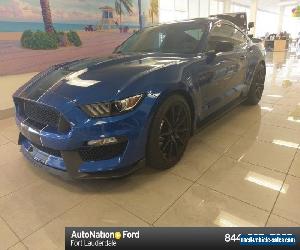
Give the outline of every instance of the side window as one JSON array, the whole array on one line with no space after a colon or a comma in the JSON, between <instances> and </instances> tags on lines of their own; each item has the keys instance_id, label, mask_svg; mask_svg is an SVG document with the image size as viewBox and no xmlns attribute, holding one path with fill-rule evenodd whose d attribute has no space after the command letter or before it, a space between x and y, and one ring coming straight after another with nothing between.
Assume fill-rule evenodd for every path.
<instances>
[{"instance_id":1,"label":"side window","mask_svg":"<svg viewBox=\"0 0 300 250\"><path fill-rule=\"evenodd\" d=\"M237 29L234 29L233 38L235 47L236 46L242 44L244 44L247 40L245 36L242 32Z\"/></svg>"},{"instance_id":2,"label":"side window","mask_svg":"<svg viewBox=\"0 0 300 250\"><path fill-rule=\"evenodd\" d=\"M195 40L200 41L202 38L203 34L203 30L201 29L190 29L192 30L187 30L184 32L195 39Z\"/></svg>"},{"instance_id":3,"label":"side window","mask_svg":"<svg viewBox=\"0 0 300 250\"><path fill-rule=\"evenodd\" d=\"M220 24L216 24L212 29L208 37L208 40L207 51L216 49L215 48L215 45L217 41L226 41L234 43L233 35L235 32L235 28L232 26L226 24L218 23Z\"/></svg>"},{"instance_id":4,"label":"side window","mask_svg":"<svg viewBox=\"0 0 300 250\"><path fill-rule=\"evenodd\" d=\"M242 32L230 25L224 24L221 23L214 26L211 31L208 38L208 46L207 50L214 50L216 41L226 41L231 42L236 46L237 46L246 42L247 40L245 36Z\"/></svg>"},{"instance_id":5,"label":"side window","mask_svg":"<svg viewBox=\"0 0 300 250\"><path fill-rule=\"evenodd\" d=\"M198 50L197 49L203 36L204 32L202 28L198 28L188 27L184 30L180 30L176 32L172 31L173 30L168 31L167 35L161 47L161 51L166 51L170 52L172 51L177 52L175 51L180 51L183 53L193 53Z\"/></svg>"}]
</instances>

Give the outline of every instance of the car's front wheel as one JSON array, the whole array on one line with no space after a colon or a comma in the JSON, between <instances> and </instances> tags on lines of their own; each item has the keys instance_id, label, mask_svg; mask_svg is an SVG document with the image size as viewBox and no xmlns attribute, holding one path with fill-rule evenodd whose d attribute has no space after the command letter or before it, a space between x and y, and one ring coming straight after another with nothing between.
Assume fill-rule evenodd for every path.
<instances>
[{"instance_id":1,"label":"car's front wheel","mask_svg":"<svg viewBox=\"0 0 300 250\"><path fill-rule=\"evenodd\" d=\"M189 106L184 97L178 95L174 95L167 98L159 108L154 117L150 128L146 156L147 165L154 168L165 169L172 167L180 160L185 150L191 134L191 112Z\"/></svg>"},{"instance_id":2,"label":"car's front wheel","mask_svg":"<svg viewBox=\"0 0 300 250\"><path fill-rule=\"evenodd\" d=\"M246 104L253 105L254 105L258 104L261 99L263 93L264 87L265 78L266 72L265 66L263 64L259 64L256 70L255 70L253 78L251 84L248 94L246 102Z\"/></svg>"}]
</instances>

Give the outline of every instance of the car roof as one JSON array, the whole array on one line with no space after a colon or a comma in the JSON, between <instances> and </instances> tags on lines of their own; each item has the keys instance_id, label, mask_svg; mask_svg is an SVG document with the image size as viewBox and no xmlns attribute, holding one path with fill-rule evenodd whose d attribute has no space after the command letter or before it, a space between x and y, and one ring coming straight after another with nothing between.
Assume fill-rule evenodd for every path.
<instances>
[{"instance_id":1,"label":"car roof","mask_svg":"<svg viewBox=\"0 0 300 250\"><path fill-rule=\"evenodd\" d=\"M223 23L228 24L235 27L236 28L241 31L241 29L236 25L232 22L228 21L228 20L217 17L209 17L205 18L196 18L184 20L168 22L166 23L158 24L150 27L154 27L168 25L178 25L190 23L191 24L203 24L205 25L214 24L218 22L222 22Z\"/></svg>"},{"instance_id":2,"label":"car roof","mask_svg":"<svg viewBox=\"0 0 300 250\"><path fill-rule=\"evenodd\" d=\"M196 18L183 20L177 21L173 21L159 24L151 26L153 27L165 25L178 25L182 24L191 23L196 24L194 23L205 24L216 23L220 21L224 22L222 23L227 23L231 25L236 26L235 24L227 20L215 17L210 17L206 18Z\"/></svg>"}]
</instances>

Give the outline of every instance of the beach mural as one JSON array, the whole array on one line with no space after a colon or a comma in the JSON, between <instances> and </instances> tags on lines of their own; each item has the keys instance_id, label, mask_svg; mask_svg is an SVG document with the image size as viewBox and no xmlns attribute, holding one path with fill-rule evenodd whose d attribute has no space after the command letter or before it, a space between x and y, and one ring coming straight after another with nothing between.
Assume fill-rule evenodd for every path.
<instances>
[{"instance_id":1,"label":"beach mural","mask_svg":"<svg viewBox=\"0 0 300 250\"><path fill-rule=\"evenodd\" d=\"M59 31L70 30L89 30L118 29L121 27L125 27L129 29L138 29L140 20L144 27L153 24L158 23L158 0L141 0L141 10L139 16L138 0L56 0L48 0L50 7L52 18L54 28ZM41 4L39 0L0 0L0 32L22 32L27 29L36 30L44 30L44 26L41 8Z\"/></svg>"},{"instance_id":2,"label":"beach mural","mask_svg":"<svg viewBox=\"0 0 300 250\"><path fill-rule=\"evenodd\" d=\"M29 73L40 72L55 64L59 64L65 62L90 57L105 57L110 55L114 49L130 36L133 32L138 30L141 23L143 27L158 23L159 12L158 11L159 0L41 0L0 0L0 76L25 74Z\"/></svg>"}]
</instances>

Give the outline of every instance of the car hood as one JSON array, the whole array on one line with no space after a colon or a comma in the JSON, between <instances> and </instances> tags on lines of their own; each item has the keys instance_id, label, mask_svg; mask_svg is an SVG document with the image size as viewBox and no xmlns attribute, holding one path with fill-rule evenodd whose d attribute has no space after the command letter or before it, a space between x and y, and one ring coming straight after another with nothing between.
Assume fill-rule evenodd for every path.
<instances>
[{"instance_id":1,"label":"car hood","mask_svg":"<svg viewBox=\"0 0 300 250\"><path fill-rule=\"evenodd\" d=\"M139 90L138 85L147 77L152 74L153 81L156 79L153 76L154 72L163 70L167 67L174 66L187 62L187 59L179 56L164 56L152 54L144 54L142 55L114 55L106 58L98 59L83 59L55 66L46 71L38 75L16 92L15 96L32 100L37 101L41 100L49 95L57 94L75 103L84 104L102 101L109 101L117 98L121 98L125 91L130 85L130 91L134 96Z\"/></svg>"}]
</instances>

